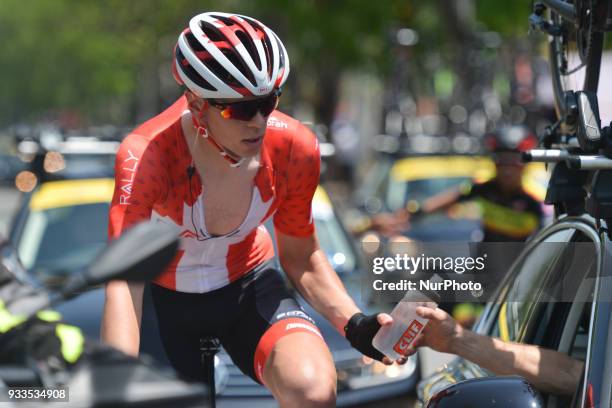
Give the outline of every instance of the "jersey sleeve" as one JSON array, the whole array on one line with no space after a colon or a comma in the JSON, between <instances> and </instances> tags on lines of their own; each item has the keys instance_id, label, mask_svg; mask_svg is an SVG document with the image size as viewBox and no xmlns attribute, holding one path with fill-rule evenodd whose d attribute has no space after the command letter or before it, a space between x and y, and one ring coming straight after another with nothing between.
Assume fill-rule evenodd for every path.
<instances>
[{"instance_id":1,"label":"jersey sleeve","mask_svg":"<svg viewBox=\"0 0 612 408\"><path fill-rule=\"evenodd\" d=\"M125 229L138 222L150 219L153 207L155 203L163 193L163 189L165 176L162 171L164 167L156 145L140 135L132 134L124 139L117 154L115 164L115 182L114 193L110 208L109 221L109 239L114 239L120 236Z\"/></svg>"},{"instance_id":2,"label":"jersey sleeve","mask_svg":"<svg viewBox=\"0 0 612 408\"><path fill-rule=\"evenodd\" d=\"M274 223L275 229L284 234L299 237L311 236L315 230L312 215L312 200L319 182L320 168L320 154L318 141L316 137L306 126L299 124L292 143L287 168L287 194L280 204L274 216Z\"/></svg>"}]
</instances>

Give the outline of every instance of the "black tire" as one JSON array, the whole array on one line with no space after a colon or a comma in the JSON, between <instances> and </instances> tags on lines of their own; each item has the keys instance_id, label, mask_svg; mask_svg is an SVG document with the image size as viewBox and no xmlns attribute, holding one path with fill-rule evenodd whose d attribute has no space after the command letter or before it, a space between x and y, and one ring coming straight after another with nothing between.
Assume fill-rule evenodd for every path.
<instances>
[{"instance_id":1,"label":"black tire","mask_svg":"<svg viewBox=\"0 0 612 408\"><path fill-rule=\"evenodd\" d=\"M604 36L604 32L594 27L605 27L610 0L568 0L568 3L574 3L578 15L578 24L564 19L553 10L550 10L550 20L555 25L560 25L563 29L563 34L559 36L553 36L549 44L549 56L555 100L555 107L558 119L564 117L567 112L565 104L565 92L582 90L596 92L598 87ZM565 84L566 80L577 67L581 67L583 63L584 79L571 87ZM579 58L579 64L567 64L572 58L571 51L576 51Z\"/></svg>"}]
</instances>

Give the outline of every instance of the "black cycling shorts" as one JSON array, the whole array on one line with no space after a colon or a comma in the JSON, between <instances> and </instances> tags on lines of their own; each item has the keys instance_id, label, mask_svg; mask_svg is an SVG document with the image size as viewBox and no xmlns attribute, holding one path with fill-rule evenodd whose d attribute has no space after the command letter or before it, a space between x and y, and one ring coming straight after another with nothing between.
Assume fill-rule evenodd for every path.
<instances>
[{"instance_id":1,"label":"black cycling shorts","mask_svg":"<svg viewBox=\"0 0 612 408\"><path fill-rule=\"evenodd\" d=\"M201 363L200 339L209 336L218 337L224 348L241 371L256 381L263 384L263 369L268 356L277 340L287 334L295 332L310 332L322 338L312 318L308 316L289 292L279 271L273 267L273 262L269 261L260 265L239 279L222 288L201 294L174 291L151 283L151 291L162 342L170 363L181 376L188 380L205 381L205 370Z\"/></svg>"}]
</instances>

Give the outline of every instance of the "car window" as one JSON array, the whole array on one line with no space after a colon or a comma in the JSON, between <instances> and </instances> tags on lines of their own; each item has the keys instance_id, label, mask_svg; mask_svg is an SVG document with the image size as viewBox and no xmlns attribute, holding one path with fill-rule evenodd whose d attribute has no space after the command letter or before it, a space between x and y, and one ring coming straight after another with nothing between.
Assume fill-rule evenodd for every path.
<instances>
[{"instance_id":1,"label":"car window","mask_svg":"<svg viewBox=\"0 0 612 408\"><path fill-rule=\"evenodd\" d=\"M327 212L317 211L313 207L313 215L318 239L321 247L325 252L332 266L338 272L350 272L356 269L357 261L355 251L339 221L331 209Z\"/></svg>"},{"instance_id":2,"label":"car window","mask_svg":"<svg viewBox=\"0 0 612 408\"><path fill-rule=\"evenodd\" d=\"M31 270L43 280L77 270L87 265L107 243L107 225L109 206L108 202L58 207L41 210L34 210L29 213L22 233L17 244L19 257L26 268Z\"/></svg>"},{"instance_id":3,"label":"car window","mask_svg":"<svg viewBox=\"0 0 612 408\"><path fill-rule=\"evenodd\" d=\"M506 341L514 341L521 342L525 333L524 330L526 321L540 309L537 305L544 283L550 274L562 266L560 262L566 246L562 244L571 240L575 233L575 229L563 229L544 238L541 242L546 244L559 243L546 246L546 251L536 245L510 272L506 290L502 292L502 296L498 301L501 305L494 323L488 332L490 336L498 337ZM533 299L521 302L510 301L521 298Z\"/></svg>"}]
</instances>

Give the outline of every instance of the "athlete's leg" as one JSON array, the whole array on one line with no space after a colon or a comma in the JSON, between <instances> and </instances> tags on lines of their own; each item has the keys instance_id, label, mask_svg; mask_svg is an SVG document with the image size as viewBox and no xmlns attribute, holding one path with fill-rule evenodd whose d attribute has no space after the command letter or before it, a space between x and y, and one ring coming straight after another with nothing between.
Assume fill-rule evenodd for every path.
<instances>
[{"instance_id":1,"label":"athlete's leg","mask_svg":"<svg viewBox=\"0 0 612 408\"><path fill-rule=\"evenodd\" d=\"M189 381L205 381L205 370L201 363L200 339L210 334L203 329L202 316L201 310L205 310L203 306L203 295L177 292L152 284L151 288L153 301L157 317L160 337L169 361L173 367L182 378Z\"/></svg>"},{"instance_id":2,"label":"athlete's leg","mask_svg":"<svg viewBox=\"0 0 612 408\"><path fill-rule=\"evenodd\" d=\"M320 337L308 332L296 332L284 336L277 340L268 356L263 372L263 379L265 384L271 391L281 407L334 407L336 400L336 371L331 354L326 344Z\"/></svg>"},{"instance_id":3,"label":"athlete's leg","mask_svg":"<svg viewBox=\"0 0 612 408\"><path fill-rule=\"evenodd\" d=\"M222 344L236 365L246 374L269 388L282 407L335 406L336 375L332 357L313 319L307 315L287 290L286 286L278 271L263 265L256 271L248 275L242 282L238 298L240 302L240 312L236 318L228 321L221 337Z\"/></svg>"}]
</instances>

